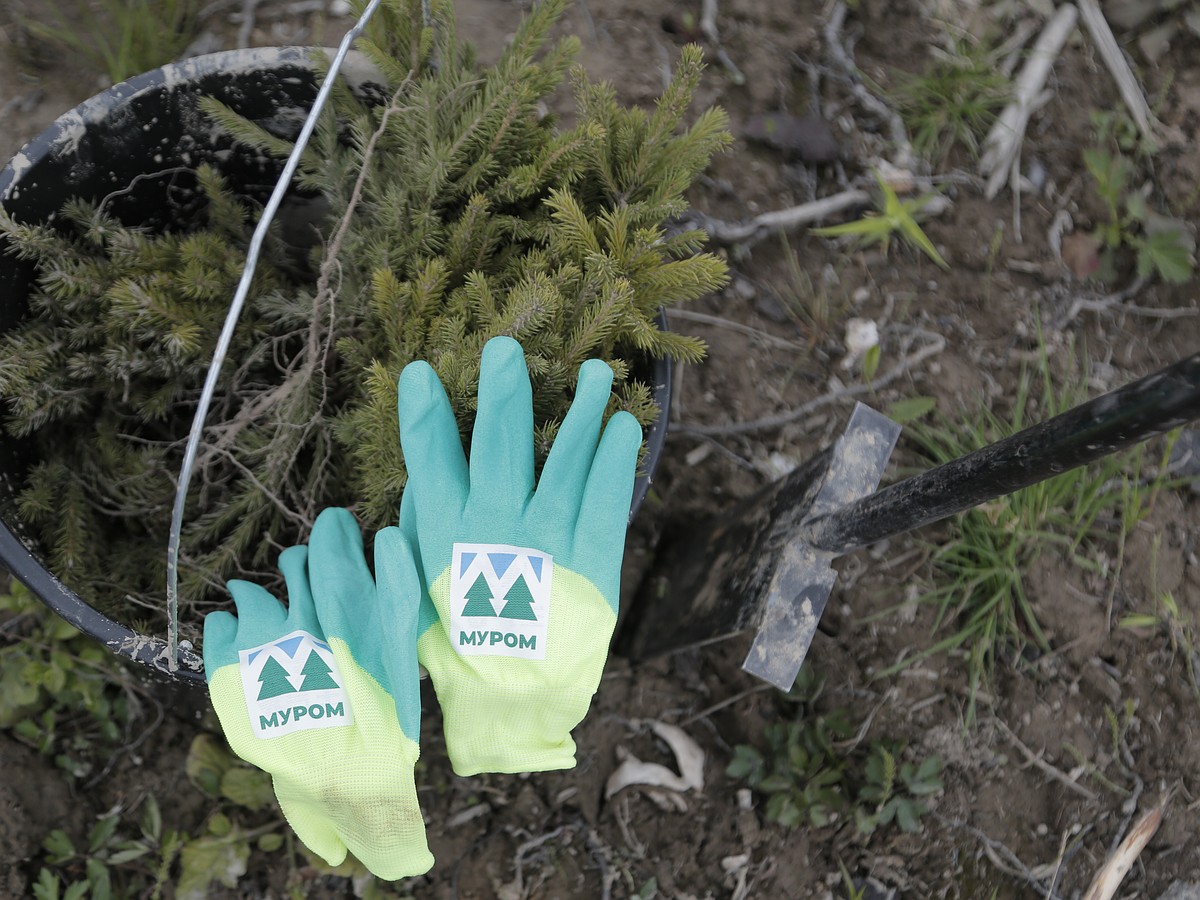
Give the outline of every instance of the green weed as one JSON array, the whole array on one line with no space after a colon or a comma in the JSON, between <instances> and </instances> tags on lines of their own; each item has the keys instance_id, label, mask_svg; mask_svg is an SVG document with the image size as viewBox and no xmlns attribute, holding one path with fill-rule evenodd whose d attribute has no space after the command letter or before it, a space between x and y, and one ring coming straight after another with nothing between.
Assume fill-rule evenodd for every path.
<instances>
[{"instance_id":1,"label":"green weed","mask_svg":"<svg viewBox=\"0 0 1200 900\"><path fill-rule=\"evenodd\" d=\"M920 210L935 198L936 194L926 194L913 198L901 200L895 191L877 171L875 176L881 194L882 208L858 220L841 224L810 229L811 234L826 237L852 236L856 238L855 245L860 248L880 243L884 254L888 251L892 237L897 235L920 250L936 264L944 269L950 269L948 264L919 225L915 217Z\"/></svg>"},{"instance_id":2,"label":"green weed","mask_svg":"<svg viewBox=\"0 0 1200 900\"><path fill-rule=\"evenodd\" d=\"M1025 583L1025 575L1045 550L1052 550L1077 568L1100 572L1097 549L1102 545L1115 546L1118 569L1126 535L1145 514L1162 481L1141 482L1145 445L1112 455L1090 466L1073 469L968 511L953 521L951 536L930 546L934 585L918 599L936 607L935 633L948 626L951 634L877 674L882 678L937 654L963 649L968 661L969 693L968 722L974 722L976 691L990 680L997 659L1017 659L1030 644L1043 652L1050 649ZM982 405L973 417L913 425L910 436L931 466L945 463L1026 428L1026 417L1035 406L1042 422L1086 400L1083 378L1073 378L1059 388L1053 383L1044 351L1035 369L1021 374L1010 415L1003 418Z\"/></svg>"},{"instance_id":3,"label":"green weed","mask_svg":"<svg viewBox=\"0 0 1200 900\"><path fill-rule=\"evenodd\" d=\"M1150 206L1152 183L1148 180L1139 187L1133 183L1138 171L1134 160L1152 155L1153 148L1140 141L1127 118L1110 114L1095 116L1096 145L1083 150L1083 160L1095 184L1097 193L1105 207L1106 216L1093 233L1101 247L1098 277L1110 281L1116 274L1118 252L1125 248L1133 252L1138 276L1144 278L1156 274L1166 282L1180 284L1191 280L1195 270L1195 242L1183 221L1162 214Z\"/></svg>"},{"instance_id":4,"label":"green weed","mask_svg":"<svg viewBox=\"0 0 1200 900\"><path fill-rule=\"evenodd\" d=\"M1152 550L1151 568L1152 578L1152 594L1155 604L1155 611L1126 614L1118 622L1118 628L1133 630L1148 630L1165 634L1169 642L1172 659L1181 658L1194 694L1200 700L1200 631L1192 617L1182 610L1173 593L1169 590L1159 591L1157 584L1157 559L1160 543L1156 536Z\"/></svg>"},{"instance_id":5,"label":"green weed","mask_svg":"<svg viewBox=\"0 0 1200 900\"><path fill-rule=\"evenodd\" d=\"M839 856L837 860L843 886L846 890L846 900L865 900L867 889L866 883L861 887L856 887L855 883L842 859Z\"/></svg>"},{"instance_id":6,"label":"green weed","mask_svg":"<svg viewBox=\"0 0 1200 900\"><path fill-rule=\"evenodd\" d=\"M115 664L113 655L46 608L19 582L13 582L7 594L0 594L0 728L9 729L20 740L49 757L74 779L84 779L119 751L138 706L137 689L126 672Z\"/></svg>"},{"instance_id":7,"label":"green weed","mask_svg":"<svg viewBox=\"0 0 1200 900\"><path fill-rule=\"evenodd\" d=\"M909 130L913 149L936 167L944 163L955 146L964 146L974 159L980 155L980 140L994 122L998 113L1012 98L1010 81L1000 72L995 50L986 44L962 38L950 39L947 48L932 48L933 58L922 74L901 77L898 86L891 93L891 98Z\"/></svg>"},{"instance_id":8,"label":"green weed","mask_svg":"<svg viewBox=\"0 0 1200 900\"><path fill-rule=\"evenodd\" d=\"M858 830L863 834L872 834L881 826L886 826L894 821L904 833L913 833L920 830L919 818L928 811L921 798L931 796L941 791L944 786L940 778L941 762L937 756L927 758L918 767L907 761L898 765L894 752L881 742L872 746L864 771L865 782L857 793L859 802L854 811Z\"/></svg>"},{"instance_id":9,"label":"green weed","mask_svg":"<svg viewBox=\"0 0 1200 900\"><path fill-rule=\"evenodd\" d=\"M153 794L148 794L142 804L135 824L120 813L113 813L99 820L90 830L85 845L77 847L65 831L55 829L43 841L43 864L32 890L36 900L75 900L86 896L92 900L107 900L112 897L140 895L160 897L168 881L170 869L187 836L165 827L159 806Z\"/></svg>"},{"instance_id":10,"label":"green weed","mask_svg":"<svg viewBox=\"0 0 1200 900\"><path fill-rule=\"evenodd\" d=\"M88 67L105 74L115 84L176 59L190 44L198 29L200 3L196 0L103 0L98 4L76 0L69 4L52 3L43 5L45 10L43 18L19 16L18 23L37 39L82 61Z\"/></svg>"},{"instance_id":11,"label":"green weed","mask_svg":"<svg viewBox=\"0 0 1200 900\"><path fill-rule=\"evenodd\" d=\"M745 781L752 789L766 796L765 819L792 828L806 825L817 828L835 824L851 813L860 833L867 835L893 823L905 833L920 830L919 819L927 810L920 799L941 791L940 761L934 756L915 766L907 762L896 765L900 749L878 741L867 746L865 755L839 751L839 745L852 734L844 709L818 713L813 704L821 686L808 665L802 669L794 688L780 699L799 704L793 719L773 723L765 729L766 748L737 744L725 774Z\"/></svg>"},{"instance_id":12,"label":"green weed","mask_svg":"<svg viewBox=\"0 0 1200 900\"><path fill-rule=\"evenodd\" d=\"M831 296L829 284L823 279L816 283L785 234L781 232L779 236L783 274L771 287L787 313L806 334L809 344L815 346L827 338L844 309L844 302L837 302Z\"/></svg>"}]
</instances>

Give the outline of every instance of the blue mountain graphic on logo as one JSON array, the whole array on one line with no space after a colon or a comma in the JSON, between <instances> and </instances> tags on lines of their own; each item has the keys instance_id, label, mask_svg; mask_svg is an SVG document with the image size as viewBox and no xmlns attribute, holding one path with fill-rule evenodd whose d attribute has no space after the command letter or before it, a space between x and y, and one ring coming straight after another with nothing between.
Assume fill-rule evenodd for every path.
<instances>
[{"instance_id":1,"label":"blue mountain graphic on logo","mask_svg":"<svg viewBox=\"0 0 1200 900\"><path fill-rule=\"evenodd\" d=\"M279 642L275 645L286 653L288 657L293 658L299 646L304 641L304 635L298 635Z\"/></svg>"}]
</instances>

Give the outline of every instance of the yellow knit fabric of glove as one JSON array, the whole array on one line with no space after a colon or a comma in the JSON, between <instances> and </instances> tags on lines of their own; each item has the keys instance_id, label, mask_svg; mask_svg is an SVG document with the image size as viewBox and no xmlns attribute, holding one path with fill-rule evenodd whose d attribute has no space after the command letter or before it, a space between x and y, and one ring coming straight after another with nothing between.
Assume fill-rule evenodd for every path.
<instances>
[{"instance_id":1,"label":"yellow knit fabric of glove","mask_svg":"<svg viewBox=\"0 0 1200 900\"><path fill-rule=\"evenodd\" d=\"M573 768L576 746L569 733L584 718L601 678L616 617L610 605L588 579L555 564L543 659L534 660L502 655L486 655L486 646L502 631L450 634L450 569L445 570L428 591L440 617L418 640L418 655L436 685L443 712L447 750L456 773L465 776L483 772L512 773ZM450 641L484 647L480 655L460 655Z\"/></svg>"},{"instance_id":2,"label":"yellow knit fabric of glove","mask_svg":"<svg viewBox=\"0 0 1200 900\"><path fill-rule=\"evenodd\" d=\"M259 737L251 717L239 664L223 666L210 678L210 692L229 745L240 757L270 772L282 811L302 843L332 866L342 864L348 851L380 878L393 880L427 872L435 862L427 847L413 776L420 748L400 730L392 695L354 661L346 644L335 638L327 642L336 663L335 677L344 686L352 724L334 725L328 704L316 710L302 703L289 709L288 719L294 723L295 709L303 708L309 728L273 737Z\"/></svg>"}]
</instances>

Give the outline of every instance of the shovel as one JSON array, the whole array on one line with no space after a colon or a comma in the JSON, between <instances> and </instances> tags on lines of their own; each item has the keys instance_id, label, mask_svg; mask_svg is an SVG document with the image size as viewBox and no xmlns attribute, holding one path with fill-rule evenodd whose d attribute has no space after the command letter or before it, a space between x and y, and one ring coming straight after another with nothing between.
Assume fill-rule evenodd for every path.
<instances>
[{"instance_id":1,"label":"shovel","mask_svg":"<svg viewBox=\"0 0 1200 900\"><path fill-rule=\"evenodd\" d=\"M676 536L662 546L634 604L639 616L625 629L624 652L635 659L716 641L745 631L756 633L742 669L786 691L792 686L811 644L836 577L830 563L839 556L935 522L1114 453L1200 417L1200 356L1199 352L1160 371L1105 394L1035 426L881 490L876 489L901 429L895 422L859 403L844 433L833 446L708 524Z\"/></svg>"}]
</instances>

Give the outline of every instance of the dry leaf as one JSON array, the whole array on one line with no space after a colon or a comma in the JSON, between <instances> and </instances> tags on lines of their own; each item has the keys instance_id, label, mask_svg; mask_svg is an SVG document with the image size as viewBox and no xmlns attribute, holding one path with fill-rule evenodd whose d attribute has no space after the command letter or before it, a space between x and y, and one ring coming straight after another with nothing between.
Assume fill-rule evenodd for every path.
<instances>
[{"instance_id":1,"label":"dry leaf","mask_svg":"<svg viewBox=\"0 0 1200 900\"><path fill-rule=\"evenodd\" d=\"M1122 881L1146 845L1155 834L1162 823L1165 806L1169 799L1169 794L1161 803L1145 814L1131 830L1095 877L1083 900L1110 900L1116 893Z\"/></svg>"},{"instance_id":2,"label":"dry leaf","mask_svg":"<svg viewBox=\"0 0 1200 900\"><path fill-rule=\"evenodd\" d=\"M624 788L633 785L649 786L679 792L703 788L704 780L703 771L705 753L694 740L679 727L656 721L649 721L649 726L671 749L675 757L679 774L660 764L640 760L623 746L618 746L617 754L621 762L607 780L605 788L605 799L610 798Z\"/></svg>"}]
</instances>

